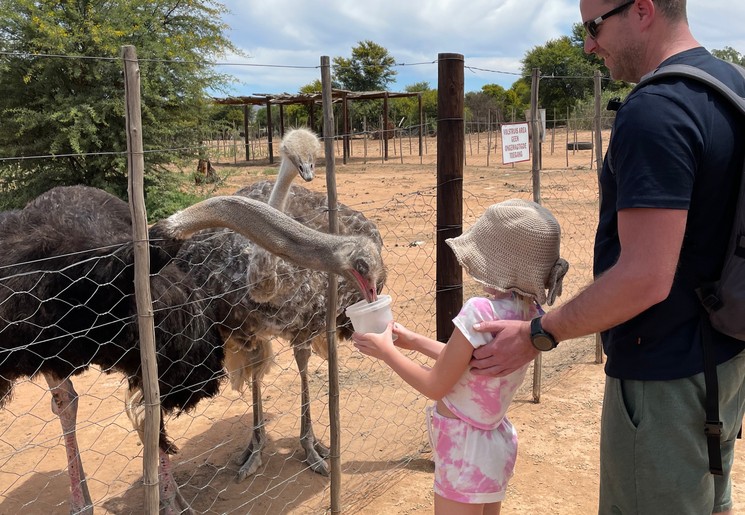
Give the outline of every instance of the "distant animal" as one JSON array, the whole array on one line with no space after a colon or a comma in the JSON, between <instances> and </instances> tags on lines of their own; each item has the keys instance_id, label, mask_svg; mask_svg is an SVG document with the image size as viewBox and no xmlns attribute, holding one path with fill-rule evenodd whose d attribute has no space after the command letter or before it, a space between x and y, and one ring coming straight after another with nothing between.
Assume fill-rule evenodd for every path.
<instances>
[{"instance_id":1,"label":"distant animal","mask_svg":"<svg viewBox=\"0 0 745 515\"><path fill-rule=\"evenodd\" d=\"M204 183L213 183L218 182L219 178L210 160L206 159L199 159L198 162L196 172L194 176L195 182L198 185Z\"/></svg>"}]
</instances>

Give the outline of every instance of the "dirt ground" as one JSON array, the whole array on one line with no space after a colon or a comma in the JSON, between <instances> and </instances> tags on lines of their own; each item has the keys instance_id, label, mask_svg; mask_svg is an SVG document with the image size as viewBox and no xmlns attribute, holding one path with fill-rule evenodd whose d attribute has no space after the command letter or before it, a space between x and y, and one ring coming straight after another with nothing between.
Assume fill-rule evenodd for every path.
<instances>
[{"instance_id":1,"label":"dirt ground","mask_svg":"<svg viewBox=\"0 0 745 515\"><path fill-rule=\"evenodd\" d=\"M307 469L298 443L299 383L291 352L283 342L276 342L277 364L265 381L263 393L269 439L264 463L257 474L240 484L234 480L237 467L230 459L248 443L252 409L250 392L233 392L226 386L218 398L200 404L195 412L166 420L166 428L181 450L174 460L175 475L187 500L198 513L329 513L330 480ZM594 338L566 342L544 359L540 381L540 402L534 402L533 378L530 372L508 414L519 433L520 443L516 473L502 507L502 514L589 514L597 511L599 422L604 377L602 363L598 365ZM432 466L422 411L428 402L377 363L355 352L347 342L338 346L340 423L340 513L413 515L432 513ZM436 165L433 140L428 142L429 153L421 158L408 152L410 142L402 141L386 163L372 149L365 160L359 142L355 142L349 164L337 157L336 178L339 200L375 220L383 234L389 278L385 292L394 296L394 313L399 321L418 331L434 335ZM49 409L50 397L43 379L18 383L13 399L0 414L0 513L68 514L69 487L59 423ZM92 369L73 380L80 397L78 436L96 513L143 513L141 446L123 411L123 378ZM572 264L564 298L579 290L589 280L591 245L597 203L596 180L590 152L552 152L544 145L542 201L557 214L563 229L562 253ZM493 154L487 167L485 141L468 140L464 181L464 226L469 226L488 204L512 197L531 198L530 163L501 167ZM328 363L314 356L310 368L314 427L319 440L330 442ZM245 166L223 157L212 162L225 181L215 193L231 193L239 187L277 172L265 159ZM735 502L745 502L745 465L740 458L733 473ZM325 167L320 167L318 176L308 188L326 191ZM466 282L466 294L479 291Z\"/></svg>"}]
</instances>

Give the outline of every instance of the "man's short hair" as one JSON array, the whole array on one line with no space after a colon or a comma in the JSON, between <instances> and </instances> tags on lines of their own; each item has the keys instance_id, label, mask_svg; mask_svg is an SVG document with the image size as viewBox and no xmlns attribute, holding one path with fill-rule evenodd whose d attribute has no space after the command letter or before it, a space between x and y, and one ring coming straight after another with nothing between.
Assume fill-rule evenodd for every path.
<instances>
[{"instance_id":1,"label":"man's short hair","mask_svg":"<svg viewBox=\"0 0 745 515\"><path fill-rule=\"evenodd\" d=\"M687 21L686 6L686 0L653 0L653 2L662 15L671 21Z\"/></svg>"}]
</instances>

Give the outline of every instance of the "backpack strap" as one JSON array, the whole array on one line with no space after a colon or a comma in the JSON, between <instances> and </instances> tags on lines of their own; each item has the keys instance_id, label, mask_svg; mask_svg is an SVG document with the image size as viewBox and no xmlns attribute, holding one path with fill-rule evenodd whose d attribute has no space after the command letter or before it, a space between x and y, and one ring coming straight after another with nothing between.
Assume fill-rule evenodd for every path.
<instances>
[{"instance_id":1,"label":"backpack strap","mask_svg":"<svg viewBox=\"0 0 745 515\"><path fill-rule=\"evenodd\" d=\"M711 351L711 344L713 329L706 310L702 308L701 339L704 362L704 376L706 393L705 406L706 418L704 428L704 434L706 434L710 473L714 475L723 476L723 471L720 442L723 425L719 416L718 380L714 358Z\"/></svg>"},{"instance_id":2,"label":"backpack strap","mask_svg":"<svg viewBox=\"0 0 745 515\"><path fill-rule=\"evenodd\" d=\"M717 308L718 297L710 294L711 287L707 285L703 285L697 290L702 302L701 307L701 340L704 363L704 376L706 391L705 407L706 415L704 430L706 436L710 471L714 475L723 476L720 440L723 426L719 416L719 406L718 381L715 362L712 351L713 328L709 316L709 311ZM663 77L687 77L698 81L715 90L727 99L739 110L741 114L745 115L745 99L736 93L721 81L705 71L693 66L681 64L673 64L658 68L642 77L631 93L650 82ZM730 63L745 79L745 68Z\"/></svg>"},{"instance_id":3,"label":"backpack strap","mask_svg":"<svg viewBox=\"0 0 745 515\"><path fill-rule=\"evenodd\" d=\"M658 68L642 77L639 82L634 88L632 92L649 82L664 77L674 76L679 77L686 77L697 80L715 90L729 100L741 113L745 115L745 99L734 92L731 88L715 77L701 69L690 65L680 64L672 64ZM745 78L745 68L728 62L735 69Z\"/></svg>"}]
</instances>

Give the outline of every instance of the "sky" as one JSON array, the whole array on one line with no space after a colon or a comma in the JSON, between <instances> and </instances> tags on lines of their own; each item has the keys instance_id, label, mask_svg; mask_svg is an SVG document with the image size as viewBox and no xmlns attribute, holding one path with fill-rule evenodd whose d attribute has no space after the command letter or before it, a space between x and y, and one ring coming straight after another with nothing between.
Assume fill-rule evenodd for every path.
<instances>
[{"instance_id":1,"label":"sky","mask_svg":"<svg viewBox=\"0 0 745 515\"><path fill-rule=\"evenodd\" d=\"M231 90L219 96L246 96L258 94L298 93L301 87L320 78L321 56L351 58L352 49L361 41L370 40L386 48L397 64L395 82L389 85L388 91L404 91L406 86L426 81L432 89L437 89L437 58L440 53L463 54L465 62L465 92L480 91L484 84L498 84L508 89L520 76L521 60L529 50L548 41L571 33L572 24L580 21L579 0L227 0L220 0L231 11L222 19L230 28L226 35L245 55L229 55L220 60L219 70L237 79ZM730 46L745 55L745 2L741 0L688 0L689 24L696 39L709 50Z\"/></svg>"}]
</instances>

